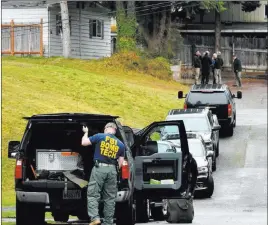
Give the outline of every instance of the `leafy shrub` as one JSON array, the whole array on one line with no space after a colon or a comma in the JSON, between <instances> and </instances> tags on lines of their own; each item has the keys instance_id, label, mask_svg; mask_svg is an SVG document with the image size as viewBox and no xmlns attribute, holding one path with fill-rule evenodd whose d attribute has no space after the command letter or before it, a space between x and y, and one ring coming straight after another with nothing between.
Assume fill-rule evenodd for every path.
<instances>
[{"instance_id":1,"label":"leafy shrub","mask_svg":"<svg viewBox=\"0 0 268 225\"><path fill-rule=\"evenodd\" d=\"M130 52L124 51L115 54L111 57L99 61L105 62L106 67L110 67L119 68L129 71L133 71L142 73L156 77L160 79L169 80L172 78L171 74L170 65L167 59L163 58L164 57L159 57L152 59L148 59L147 57L140 55L135 52Z\"/></svg>"}]
</instances>

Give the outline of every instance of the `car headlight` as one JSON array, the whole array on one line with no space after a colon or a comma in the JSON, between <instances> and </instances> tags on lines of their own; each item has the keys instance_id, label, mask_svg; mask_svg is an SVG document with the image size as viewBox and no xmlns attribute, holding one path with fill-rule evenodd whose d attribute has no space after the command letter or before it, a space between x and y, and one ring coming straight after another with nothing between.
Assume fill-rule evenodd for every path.
<instances>
[{"instance_id":1,"label":"car headlight","mask_svg":"<svg viewBox=\"0 0 268 225\"><path fill-rule=\"evenodd\" d=\"M208 172L208 168L206 167L198 167L198 172L201 173L207 173Z\"/></svg>"}]
</instances>

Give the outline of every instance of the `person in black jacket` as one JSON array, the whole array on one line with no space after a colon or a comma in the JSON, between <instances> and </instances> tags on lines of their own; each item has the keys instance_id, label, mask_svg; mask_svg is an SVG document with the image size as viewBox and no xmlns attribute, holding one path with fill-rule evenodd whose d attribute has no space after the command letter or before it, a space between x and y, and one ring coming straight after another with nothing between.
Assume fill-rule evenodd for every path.
<instances>
[{"instance_id":1,"label":"person in black jacket","mask_svg":"<svg viewBox=\"0 0 268 225\"><path fill-rule=\"evenodd\" d=\"M204 57L203 57L201 62L202 68L202 78L201 83L204 84L204 83L207 84L209 83L209 77L212 61L209 56L209 52L207 51L206 51Z\"/></svg>"},{"instance_id":2,"label":"person in black jacket","mask_svg":"<svg viewBox=\"0 0 268 225\"><path fill-rule=\"evenodd\" d=\"M236 85L240 87L242 87L241 80L241 73L242 69L241 62L237 57L235 54L233 57L233 67L235 75Z\"/></svg>"},{"instance_id":3,"label":"person in black jacket","mask_svg":"<svg viewBox=\"0 0 268 225\"><path fill-rule=\"evenodd\" d=\"M222 83L221 78L221 73L223 65L223 59L221 57L221 52L218 52L217 55L217 59L216 57L214 68L215 66L215 70L214 72L215 76L215 80L217 84L221 84Z\"/></svg>"},{"instance_id":4,"label":"person in black jacket","mask_svg":"<svg viewBox=\"0 0 268 225\"><path fill-rule=\"evenodd\" d=\"M195 54L193 63L194 69L195 80L195 84L197 84L199 79L200 74L201 62L201 55L200 51L197 51Z\"/></svg>"}]
</instances>

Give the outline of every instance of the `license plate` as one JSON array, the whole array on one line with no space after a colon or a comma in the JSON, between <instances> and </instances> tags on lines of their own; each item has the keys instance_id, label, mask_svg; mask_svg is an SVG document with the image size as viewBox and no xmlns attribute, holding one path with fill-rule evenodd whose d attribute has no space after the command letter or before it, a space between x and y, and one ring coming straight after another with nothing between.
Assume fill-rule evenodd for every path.
<instances>
[{"instance_id":1,"label":"license plate","mask_svg":"<svg viewBox=\"0 0 268 225\"><path fill-rule=\"evenodd\" d=\"M63 191L63 199L81 199L81 190L67 190L67 192Z\"/></svg>"}]
</instances>

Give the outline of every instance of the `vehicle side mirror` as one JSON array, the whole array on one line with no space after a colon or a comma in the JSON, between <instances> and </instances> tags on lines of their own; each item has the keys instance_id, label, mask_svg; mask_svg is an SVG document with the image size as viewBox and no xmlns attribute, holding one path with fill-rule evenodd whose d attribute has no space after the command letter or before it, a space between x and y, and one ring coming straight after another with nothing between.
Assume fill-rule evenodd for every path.
<instances>
[{"instance_id":1,"label":"vehicle side mirror","mask_svg":"<svg viewBox=\"0 0 268 225\"><path fill-rule=\"evenodd\" d=\"M187 95L186 93L184 97L183 96L183 91L179 91L178 93L178 97L179 99L186 98L187 96Z\"/></svg>"},{"instance_id":2,"label":"vehicle side mirror","mask_svg":"<svg viewBox=\"0 0 268 225\"><path fill-rule=\"evenodd\" d=\"M183 98L183 91L179 91L178 94L178 98L181 99Z\"/></svg>"},{"instance_id":3,"label":"vehicle side mirror","mask_svg":"<svg viewBox=\"0 0 268 225\"><path fill-rule=\"evenodd\" d=\"M238 99L242 99L242 92L241 91L237 91L237 97Z\"/></svg>"},{"instance_id":4,"label":"vehicle side mirror","mask_svg":"<svg viewBox=\"0 0 268 225\"><path fill-rule=\"evenodd\" d=\"M213 157L214 153L213 151L207 151L207 155L205 156L209 157Z\"/></svg>"},{"instance_id":5,"label":"vehicle side mirror","mask_svg":"<svg viewBox=\"0 0 268 225\"><path fill-rule=\"evenodd\" d=\"M20 142L18 141L10 141L8 145L8 158L15 158L17 153L18 153Z\"/></svg>"},{"instance_id":6,"label":"vehicle side mirror","mask_svg":"<svg viewBox=\"0 0 268 225\"><path fill-rule=\"evenodd\" d=\"M212 130L214 131L222 129L221 128L221 126L220 125L217 125L213 126Z\"/></svg>"}]
</instances>

